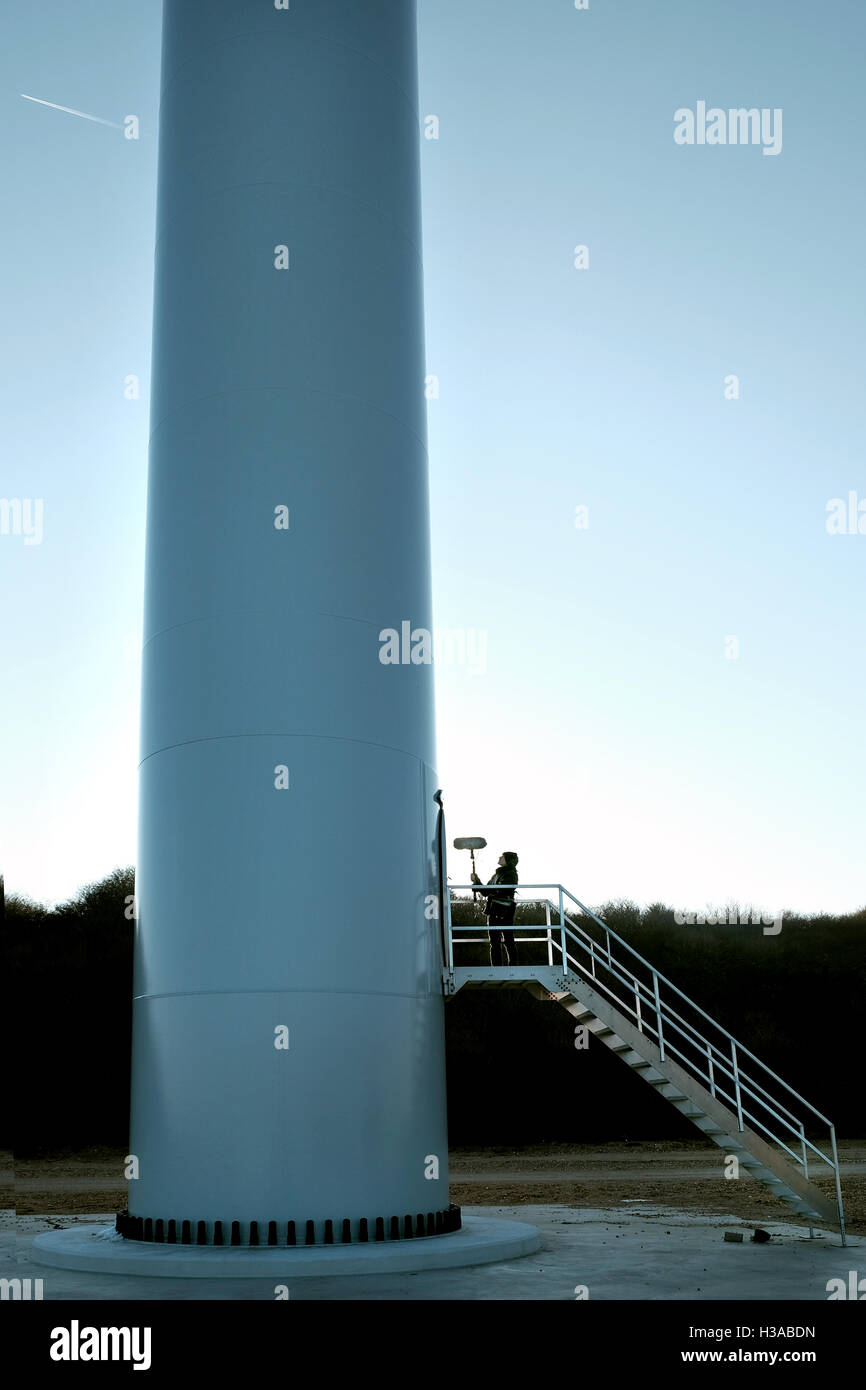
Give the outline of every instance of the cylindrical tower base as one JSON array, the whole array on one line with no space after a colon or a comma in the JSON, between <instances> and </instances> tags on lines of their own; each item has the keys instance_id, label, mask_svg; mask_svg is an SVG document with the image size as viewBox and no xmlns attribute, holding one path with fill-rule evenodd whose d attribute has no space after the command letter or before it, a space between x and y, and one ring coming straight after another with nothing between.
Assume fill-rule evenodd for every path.
<instances>
[{"instance_id":1,"label":"cylindrical tower base","mask_svg":"<svg viewBox=\"0 0 866 1390\"><path fill-rule=\"evenodd\" d=\"M82 1226L42 1234L35 1239L32 1250L37 1263L63 1268L115 1275L174 1277L205 1280L220 1279L266 1278L281 1282L336 1275L397 1274L497 1263L535 1253L542 1245L539 1230L527 1224L501 1218L465 1217L459 1232L424 1240L290 1250L267 1248L206 1248L146 1245L119 1238L110 1226Z\"/></svg>"}]
</instances>

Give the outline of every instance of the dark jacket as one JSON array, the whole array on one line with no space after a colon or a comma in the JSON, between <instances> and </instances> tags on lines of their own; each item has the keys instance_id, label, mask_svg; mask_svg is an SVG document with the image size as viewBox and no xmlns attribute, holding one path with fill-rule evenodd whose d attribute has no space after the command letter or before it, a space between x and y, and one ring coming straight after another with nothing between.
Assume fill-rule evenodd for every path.
<instances>
[{"instance_id":1,"label":"dark jacket","mask_svg":"<svg viewBox=\"0 0 866 1390\"><path fill-rule=\"evenodd\" d=\"M509 888L504 885L518 885L518 876L516 866L516 860L517 856L511 853L504 854L506 861L505 867L498 868L488 883L488 887L484 888L479 887L476 891L485 895L487 901L486 906L488 910L493 903L509 907L514 905L514 887Z\"/></svg>"}]
</instances>

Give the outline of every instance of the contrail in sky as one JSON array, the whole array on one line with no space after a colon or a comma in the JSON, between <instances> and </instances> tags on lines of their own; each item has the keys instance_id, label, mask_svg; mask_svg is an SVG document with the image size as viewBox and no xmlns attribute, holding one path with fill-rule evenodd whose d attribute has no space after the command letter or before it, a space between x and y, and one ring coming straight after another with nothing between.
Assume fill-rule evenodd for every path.
<instances>
[{"instance_id":1,"label":"contrail in sky","mask_svg":"<svg viewBox=\"0 0 866 1390\"><path fill-rule=\"evenodd\" d=\"M27 95L22 93L21 96L25 99L41 104L93 121L120 129L122 128L122 124L109 121L80 111Z\"/></svg>"}]
</instances>

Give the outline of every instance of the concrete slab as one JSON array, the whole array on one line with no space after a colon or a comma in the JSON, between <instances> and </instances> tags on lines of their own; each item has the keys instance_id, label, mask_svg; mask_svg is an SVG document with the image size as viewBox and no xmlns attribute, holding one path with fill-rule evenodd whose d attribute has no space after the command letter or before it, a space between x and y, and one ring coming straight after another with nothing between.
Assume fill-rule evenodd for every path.
<instances>
[{"instance_id":1,"label":"concrete slab","mask_svg":"<svg viewBox=\"0 0 866 1390\"><path fill-rule=\"evenodd\" d=\"M445 1235L395 1241L310 1248L300 1247L203 1247L144 1243L124 1239L111 1225L91 1224L42 1233L33 1240L32 1258L42 1265L109 1275L206 1279L231 1279L268 1278L284 1283L311 1277L396 1274L447 1269L498 1262L531 1254L541 1246L540 1233L530 1225L500 1218L468 1216L459 1231Z\"/></svg>"},{"instance_id":2,"label":"concrete slab","mask_svg":"<svg viewBox=\"0 0 866 1390\"><path fill-rule=\"evenodd\" d=\"M818 1232L811 1242L804 1228L784 1222L763 1222L772 1239L766 1244L751 1243L752 1225L735 1217L701 1215L650 1202L631 1202L628 1208L575 1209L560 1205L536 1205L463 1207L463 1217L530 1223L541 1233L540 1247L534 1254L490 1264L419 1272L364 1274L278 1280L274 1277L233 1279L156 1278L45 1267L34 1259L33 1236L52 1227L109 1223L114 1217L21 1216L17 1220L17 1255L5 1248L2 1274L43 1279L43 1300L256 1300L273 1301L278 1295L274 1285L287 1282L292 1301L574 1301L584 1288L591 1301L827 1301L827 1280L847 1277L852 1269L866 1276L866 1238L851 1236L845 1249L835 1235ZM744 1243L725 1243L725 1230L742 1231Z\"/></svg>"}]
</instances>

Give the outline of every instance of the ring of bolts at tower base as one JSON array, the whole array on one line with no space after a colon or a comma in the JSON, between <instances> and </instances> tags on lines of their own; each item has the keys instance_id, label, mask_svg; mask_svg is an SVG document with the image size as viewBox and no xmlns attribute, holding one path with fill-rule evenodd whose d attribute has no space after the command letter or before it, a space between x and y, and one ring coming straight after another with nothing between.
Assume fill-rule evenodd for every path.
<instances>
[{"instance_id":1,"label":"ring of bolts at tower base","mask_svg":"<svg viewBox=\"0 0 866 1390\"><path fill-rule=\"evenodd\" d=\"M218 1222L164 1220L131 1216L125 1211L117 1214L115 1229L123 1238L145 1242L205 1246L310 1246L394 1241L451 1233L461 1228L461 1207L453 1204L444 1210L400 1217L359 1219L357 1236L352 1235L352 1223L350 1219L280 1223L276 1221L265 1223ZM241 1240L242 1229L248 1239ZM317 1240L317 1226L321 1233Z\"/></svg>"}]
</instances>

